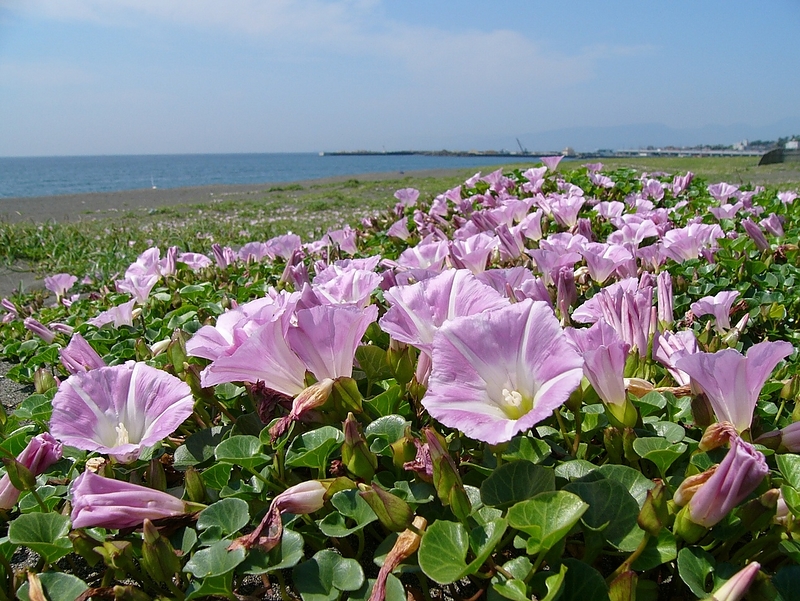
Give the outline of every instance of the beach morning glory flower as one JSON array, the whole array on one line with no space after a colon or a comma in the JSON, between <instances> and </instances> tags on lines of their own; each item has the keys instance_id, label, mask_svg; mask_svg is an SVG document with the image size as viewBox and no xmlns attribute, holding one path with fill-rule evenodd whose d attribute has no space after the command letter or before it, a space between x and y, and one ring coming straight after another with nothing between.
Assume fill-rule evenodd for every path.
<instances>
[{"instance_id":1,"label":"beach morning glory flower","mask_svg":"<svg viewBox=\"0 0 800 601\"><path fill-rule=\"evenodd\" d=\"M584 359L583 372L600 398L607 404L621 407L625 405L627 397L623 375L630 345L622 340L615 329L601 319L588 329L580 329L568 328L565 332L569 340Z\"/></svg>"},{"instance_id":2,"label":"beach morning glory flower","mask_svg":"<svg viewBox=\"0 0 800 601\"><path fill-rule=\"evenodd\" d=\"M15 459L26 468L35 476L41 474L62 457L62 445L47 432L36 436L31 439L24 450ZM0 509L10 509L15 505L21 492L13 486L7 473L0 480Z\"/></svg>"},{"instance_id":3,"label":"beach morning glory flower","mask_svg":"<svg viewBox=\"0 0 800 601\"><path fill-rule=\"evenodd\" d=\"M34 318L29 317L24 319L24 327L33 333L38 336L48 344L52 344L57 333Z\"/></svg>"},{"instance_id":4,"label":"beach morning glory flower","mask_svg":"<svg viewBox=\"0 0 800 601\"><path fill-rule=\"evenodd\" d=\"M675 364L676 368L688 374L694 383L700 386L709 400L718 420L731 422L739 433L750 427L758 396L768 377L779 362L792 353L794 349L791 343L783 341L765 341L751 347L744 356L734 349L726 349L713 353L699 352L682 357Z\"/></svg>"},{"instance_id":5,"label":"beach morning glory flower","mask_svg":"<svg viewBox=\"0 0 800 601\"><path fill-rule=\"evenodd\" d=\"M75 333L66 348L59 350L60 359L62 364L67 370L71 374L88 371L88 370L103 367L107 365L100 356L79 333Z\"/></svg>"},{"instance_id":6,"label":"beach morning glory flower","mask_svg":"<svg viewBox=\"0 0 800 601\"><path fill-rule=\"evenodd\" d=\"M564 157L560 155L556 155L558 156L553 156L539 157L544 166L546 166L549 171L555 171L558 165Z\"/></svg>"},{"instance_id":7,"label":"beach morning glory flower","mask_svg":"<svg viewBox=\"0 0 800 601\"><path fill-rule=\"evenodd\" d=\"M432 359L433 365L427 392L421 402L430 415L446 426L460 430L469 437L492 444L506 442L519 432L527 430L559 408L579 385L583 375L583 360L568 342L551 307L546 302L526 300L482 314L460 318L444 323L434 338Z\"/></svg>"},{"instance_id":8,"label":"beach morning glory flower","mask_svg":"<svg viewBox=\"0 0 800 601\"><path fill-rule=\"evenodd\" d=\"M87 320L87 323L99 328L109 323L113 323L115 327L119 328L124 325L131 326L133 323L133 318L135 299L131 299L130 301L102 312L95 317Z\"/></svg>"},{"instance_id":9,"label":"beach morning glory flower","mask_svg":"<svg viewBox=\"0 0 800 601\"><path fill-rule=\"evenodd\" d=\"M46 288L55 294L59 299L66 295L70 288L77 282L78 278L73 275L65 273L59 273L44 278L44 284Z\"/></svg>"},{"instance_id":10,"label":"beach morning glory flower","mask_svg":"<svg viewBox=\"0 0 800 601\"><path fill-rule=\"evenodd\" d=\"M119 529L139 526L146 519L152 520L180 515L189 511L185 502L167 493L127 482L103 477L87 470L76 478L71 488L72 513L71 518L73 528L97 527Z\"/></svg>"},{"instance_id":11,"label":"beach morning glory flower","mask_svg":"<svg viewBox=\"0 0 800 601\"><path fill-rule=\"evenodd\" d=\"M74 374L61 384L52 402L53 408L50 429L53 436L65 444L81 449L107 454L120 462L126 463L137 459L143 448L154 444L175 431L180 424L192 414L193 398L188 385L172 375L144 364L130 361L122 365L103 367Z\"/></svg>"},{"instance_id":12,"label":"beach morning glory flower","mask_svg":"<svg viewBox=\"0 0 800 601\"><path fill-rule=\"evenodd\" d=\"M693 303L690 308L695 317L698 317L711 314L715 316L715 329L722 334L730 328L730 314L733 303L739 296L739 291L722 291L713 296L706 296Z\"/></svg>"}]
</instances>

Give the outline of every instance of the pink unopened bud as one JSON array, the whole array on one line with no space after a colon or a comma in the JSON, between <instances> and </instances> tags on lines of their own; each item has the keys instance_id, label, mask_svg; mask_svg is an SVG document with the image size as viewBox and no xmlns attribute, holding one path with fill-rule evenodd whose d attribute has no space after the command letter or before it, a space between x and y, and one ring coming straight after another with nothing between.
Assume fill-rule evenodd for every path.
<instances>
[{"instance_id":1,"label":"pink unopened bud","mask_svg":"<svg viewBox=\"0 0 800 601\"><path fill-rule=\"evenodd\" d=\"M732 576L732 577L708 598L709 600L718 601L738 601L742 599L756 577L760 569L760 564L757 562L752 562Z\"/></svg>"}]
</instances>

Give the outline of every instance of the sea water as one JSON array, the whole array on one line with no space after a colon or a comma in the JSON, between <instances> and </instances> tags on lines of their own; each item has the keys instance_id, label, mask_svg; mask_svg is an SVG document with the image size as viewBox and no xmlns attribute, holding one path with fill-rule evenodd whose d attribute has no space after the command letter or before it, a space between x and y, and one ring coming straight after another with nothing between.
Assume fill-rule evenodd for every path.
<instances>
[{"instance_id":1,"label":"sea water","mask_svg":"<svg viewBox=\"0 0 800 601\"><path fill-rule=\"evenodd\" d=\"M284 182L381 172L401 172L429 169L483 167L518 162L536 162L532 157L493 156L359 155L332 156L307 153L269 154L213 154L50 157L0 157L0 198L31 197L155 188L171 188L226 184L251 184Z\"/></svg>"}]
</instances>

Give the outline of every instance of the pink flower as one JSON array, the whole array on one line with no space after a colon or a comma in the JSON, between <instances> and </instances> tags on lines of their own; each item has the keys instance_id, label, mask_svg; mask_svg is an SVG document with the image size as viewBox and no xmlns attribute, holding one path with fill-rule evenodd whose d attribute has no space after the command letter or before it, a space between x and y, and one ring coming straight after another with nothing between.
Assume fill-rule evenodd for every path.
<instances>
[{"instance_id":1,"label":"pink flower","mask_svg":"<svg viewBox=\"0 0 800 601\"><path fill-rule=\"evenodd\" d=\"M710 402L718 420L731 422L739 433L750 427L758 396L768 377L779 362L793 352L794 348L790 343L783 341L772 342L764 341L749 348L746 356L733 349L726 349L712 353L698 352L681 358L675 363L676 368L687 373L704 391Z\"/></svg>"},{"instance_id":2,"label":"pink flower","mask_svg":"<svg viewBox=\"0 0 800 601\"><path fill-rule=\"evenodd\" d=\"M754 242L758 250L762 251L769 250L770 246L769 242L759 226L748 218L741 221L741 223L745 231Z\"/></svg>"},{"instance_id":3,"label":"pink flower","mask_svg":"<svg viewBox=\"0 0 800 601\"><path fill-rule=\"evenodd\" d=\"M185 264L190 270L195 271L208 267L213 263L207 256L199 253L185 252L180 254L176 258L176 262Z\"/></svg>"},{"instance_id":4,"label":"pink flower","mask_svg":"<svg viewBox=\"0 0 800 601\"><path fill-rule=\"evenodd\" d=\"M693 314L697 317L712 314L715 318L715 327L718 332L723 333L730 329L730 314L733 303L739 296L739 291L722 291L713 296L706 296L691 304L690 308Z\"/></svg>"},{"instance_id":5,"label":"pink flower","mask_svg":"<svg viewBox=\"0 0 800 601\"><path fill-rule=\"evenodd\" d=\"M44 278L45 288L53 292L59 299L65 295L73 285L77 282L78 278L70 274L64 273L56 274Z\"/></svg>"},{"instance_id":6,"label":"pink flower","mask_svg":"<svg viewBox=\"0 0 800 601\"><path fill-rule=\"evenodd\" d=\"M23 322L25 328L38 336L48 344L52 344L55 338L56 334L55 332L34 318L28 317Z\"/></svg>"},{"instance_id":7,"label":"pink flower","mask_svg":"<svg viewBox=\"0 0 800 601\"><path fill-rule=\"evenodd\" d=\"M388 236L398 238L404 241L408 240L411 235L408 226L408 217L403 217L395 222L386 232Z\"/></svg>"},{"instance_id":8,"label":"pink flower","mask_svg":"<svg viewBox=\"0 0 800 601\"><path fill-rule=\"evenodd\" d=\"M122 365L103 367L73 374L61 384L52 401L53 408L50 429L54 437L66 444L80 449L108 454L124 464L137 459L144 447L153 445L172 433L192 414L194 401L188 385L172 375L144 364L130 361Z\"/></svg>"},{"instance_id":9,"label":"pink flower","mask_svg":"<svg viewBox=\"0 0 800 601\"><path fill-rule=\"evenodd\" d=\"M107 366L100 356L79 333L75 333L66 348L59 350L60 360L69 373L73 374Z\"/></svg>"},{"instance_id":10,"label":"pink flower","mask_svg":"<svg viewBox=\"0 0 800 601\"><path fill-rule=\"evenodd\" d=\"M586 329L578 329L568 328L565 332L569 341L581 355L584 361L583 372L599 397L607 404L621 406L625 404L627 397L624 380L624 370L630 346L622 340L613 328L603 321L599 321L590 328Z\"/></svg>"},{"instance_id":11,"label":"pink flower","mask_svg":"<svg viewBox=\"0 0 800 601\"><path fill-rule=\"evenodd\" d=\"M71 488L72 513L71 518L73 528L81 528L98 527L114 529L130 528L138 526L146 519L152 520L180 515L187 512L186 503L164 492L118 480L103 477L87 470L75 479Z\"/></svg>"},{"instance_id":12,"label":"pink flower","mask_svg":"<svg viewBox=\"0 0 800 601\"><path fill-rule=\"evenodd\" d=\"M115 327L119 328L124 325L131 326L133 323L133 307L136 302L136 298L103 312L102 312L94 318L88 319L86 322L98 328L109 323L113 323Z\"/></svg>"},{"instance_id":13,"label":"pink flower","mask_svg":"<svg viewBox=\"0 0 800 601\"><path fill-rule=\"evenodd\" d=\"M427 392L421 403L433 417L448 427L459 429L472 438L492 444L508 441L517 433L528 429L544 419L565 402L582 378L582 359L568 342L551 308L545 302L525 300L515 304L482 314L456 319L444 324L433 339L433 367Z\"/></svg>"},{"instance_id":14,"label":"pink flower","mask_svg":"<svg viewBox=\"0 0 800 601\"><path fill-rule=\"evenodd\" d=\"M560 155L552 156L540 157L541 162L546 166L549 171L555 171L558 165L564 157Z\"/></svg>"},{"instance_id":15,"label":"pink flower","mask_svg":"<svg viewBox=\"0 0 800 601\"><path fill-rule=\"evenodd\" d=\"M41 474L62 457L62 445L47 432L36 436L31 439L24 450L20 453L16 459L35 476ZM8 475L4 475L0 481L0 509L11 509L16 503L21 492L13 486Z\"/></svg>"},{"instance_id":16,"label":"pink flower","mask_svg":"<svg viewBox=\"0 0 800 601\"><path fill-rule=\"evenodd\" d=\"M738 601L743 599L749 588L756 578L760 569L760 564L757 562L751 562L736 573L711 595L712 601Z\"/></svg>"}]
</instances>

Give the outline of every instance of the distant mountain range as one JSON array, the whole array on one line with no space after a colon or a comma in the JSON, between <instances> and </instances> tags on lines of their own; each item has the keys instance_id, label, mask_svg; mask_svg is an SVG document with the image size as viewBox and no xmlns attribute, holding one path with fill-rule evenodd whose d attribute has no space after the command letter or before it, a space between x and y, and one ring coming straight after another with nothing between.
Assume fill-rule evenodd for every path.
<instances>
[{"instance_id":1,"label":"distant mountain range","mask_svg":"<svg viewBox=\"0 0 800 601\"><path fill-rule=\"evenodd\" d=\"M600 149L611 149L616 150L648 147L711 145L730 145L745 140L772 140L800 133L800 117L782 119L766 126L754 126L746 124L712 125L694 128L675 128L656 123L650 123L614 126L570 127L531 133L522 133L517 136L461 136L447 141L449 149L503 149L513 151L519 150L516 137L528 151L559 151L568 146L579 152L591 152Z\"/></svg>"}]
</instances>

